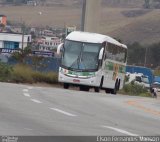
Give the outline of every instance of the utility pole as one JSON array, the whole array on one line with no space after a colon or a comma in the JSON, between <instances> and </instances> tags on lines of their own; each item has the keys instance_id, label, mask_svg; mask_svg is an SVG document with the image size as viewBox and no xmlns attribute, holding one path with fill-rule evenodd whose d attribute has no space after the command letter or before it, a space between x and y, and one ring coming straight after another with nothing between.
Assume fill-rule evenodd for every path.
<instances>
[{"instance_id":1,"label":"utility pole","mask_svg":"<svg viewBox=\"0 0 160 142\"><path fill-rule=\"evenodd\" d=\"M24 49L24 33L25 25L23 21L21 29L22 31L22 47L21 45L22 49L22 53Z\"/></svg>"},{"instance_id":2,"label":"utility pole","mask_svg":"<svg viewBox=\"0 0 160 142\"><path fill-rule=\"evenodd\" d=\"M82 10L81 23L81 31L84 31L85 20L86 8L86 0L83 0L82 6Z\"/></svg>"},{"instance_id":3,"label":"utility pole","mask_svg":"<svg viewBox=\"0 0 160 142\"><path fill-rule=\"evenodd\" d=\"M146 47L145 52L145 56L144 63L144 67L146 67L147 61L147 57L148 47Z\"/></svg>"},{"instance_id":4,"label":"utility pole","mask_svg":"<svg viewBox=\"0 0 160 142\"><path fill-rule=\"evenodd\" d=\"M101 0L83 0L82 16L81 23L81 29L82 31L93 32L99 32L100 15Z\"/></svg>"}]
</instances>

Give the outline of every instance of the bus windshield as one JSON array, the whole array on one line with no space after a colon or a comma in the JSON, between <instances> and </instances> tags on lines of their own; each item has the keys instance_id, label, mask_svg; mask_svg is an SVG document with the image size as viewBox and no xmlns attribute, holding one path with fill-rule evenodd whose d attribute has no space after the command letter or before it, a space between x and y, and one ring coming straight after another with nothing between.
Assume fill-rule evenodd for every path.
<instances>
[{"instance_id":1,"label":"bus windshield","mask_svg":"<svg viewBox=\"0 0 160 142\"><path fill-rule=\"evenodd\" d=\"M92 43L86 43L74 41L66 40L64 46L64 52L62 58L62 66L64 66L70 69L79 70L96 70L98 67L98 57L101 45L102 44Z\"/></svg>"}]
</instances>

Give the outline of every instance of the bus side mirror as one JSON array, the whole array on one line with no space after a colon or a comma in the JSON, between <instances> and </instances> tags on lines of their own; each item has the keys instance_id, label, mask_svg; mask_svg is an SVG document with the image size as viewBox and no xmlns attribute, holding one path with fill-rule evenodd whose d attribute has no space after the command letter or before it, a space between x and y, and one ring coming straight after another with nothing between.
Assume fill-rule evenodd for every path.
<instances>
[{"instance_id":1,"label":"bus side mirror","mask_svg":"<svg viewBox=\"0 0 160 142\"><path fill-rule=\"evenodd\" d=\"M102 60L104 52L104 48L102 48L99 53L99 60Z\"/></svg>"},{"instance_id":2,"label":"bus side mirror","mask_svg":"<svg viewBox=\"0 0 160 142\"><path fill-rule=\"evenodd\" d=\"M64 44L65 43L62 43L58 45L57 49L57 53L58 55L62 52Z\"/></svg>"}]
</instances>

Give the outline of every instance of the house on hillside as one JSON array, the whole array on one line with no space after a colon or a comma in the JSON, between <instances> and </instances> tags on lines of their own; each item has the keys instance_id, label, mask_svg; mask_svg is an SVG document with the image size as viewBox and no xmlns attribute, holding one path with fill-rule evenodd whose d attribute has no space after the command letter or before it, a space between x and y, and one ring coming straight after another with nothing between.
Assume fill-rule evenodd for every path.
<instances>
[{"instance_id":1,"label":"house on hillside","mask_svg":"<svg viewBox=\"0 0 160 142\"><path fill-rule=\"evenodd\" d=\"M37 6L37 2L33 0L28 0L27 3L28 6Z\"/></svg>"},{"instance_id":2,"label":"house on hillside","mask_svg":"<svg viewBox=\"0 0 160 142\"><path fill-rule=\"evenodd\" d=\"M9 33L0 32L0 53L11 53L15 51L15 50L22 49L22 47L24 48L28 46L29 43L30 45L31 41L31 35L25 35L21 34Z\"/></svg>"},{"instance_id":3,"label":"house on hillside","mask_svg":"<svg viewBox=\"0 0 160 142\"><path fill-rule=\"evenodd\" d=\"M56 35L52 32L54 31L48 30L42 30L41 32L40 30L40 35L47 36L54 36Z\"/></svg>"},{"instance_id":4,"label":"house on hillside","mask_svg":"<svg viewBox=\"0 0 160 142\"><path fill-rule=\"evenodd\" d=\"M43 36L41 37L36 40L36 46L37 44L36 49L36 50L47 51L51 51L57 48L57 46L61 43L61 39L57 37Z\"/></svg>"}]
</instances>

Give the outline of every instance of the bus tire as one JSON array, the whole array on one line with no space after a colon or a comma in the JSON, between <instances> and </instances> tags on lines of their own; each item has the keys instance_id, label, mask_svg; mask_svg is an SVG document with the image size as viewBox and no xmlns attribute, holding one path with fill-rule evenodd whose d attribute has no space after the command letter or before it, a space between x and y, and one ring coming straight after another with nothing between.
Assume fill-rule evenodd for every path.
<instances>
[{"instance_id":1,"label":"bus tire","mask_svg":"<svg viewBox=\"0 0 160 142\"><path fill-rule=\"evenodd\" d=\"M115 88L111 90L111 94L112 94L116 95L117 93L117 92L116 88Z\"/></svg>"},{"instance_id":2,"label":"bus tire","mask_svg":"<svg viewBox=\"0 0 160 142\"><path fill-rule=\"evenodd\" d=\"M106 87L105 92L108 93L106 94L111 93L111 90L107 88Z\"/></svg>"},{"instance_id":3,"label":"bus tire","mask_svg":"<svg viewBox=\"0 0 160 142\"><path fill-rule=\"evenodd\" d=\"M99 91L100 93L100 88L98 87L94 87L94 91L98 93Z\"/></svg>"},{"instance_id":4,"label":"bus tire","mask_svg":"<svg viewBox=\"0 0 160 142\"><path fill-rule=\"evenodd\" d=\"M87 91L88 92L89 91L89 87L87 86L80 86L80 91Z\"/></svg>"},{"instance_id":5,"label":"bus tire","mask_svg":"<svg viewBox=\"0 0 160 142\"><path fill-rule=\"evenodd\" d=\"M112 94L116 95L118 90L118 81L116 81L114 89L111 89L111 94Z\"/></svg>"},{"instance_id":6,"label":"bus tire","mask_svg":"<svg viewBox=\"0 0 160 142\"><path fill-rule=\"evenodd\" d=\"M101 78L100 88L102 88L103 84L104 77Z\"/></svg>"},{"instance_id":7,"label":"bus tire","mask_svg":"<svg viewBox=\"0 0 160 142\"><path fill-rule=\"evenodd\" d=\"M64 89L68 89L69 88L69 84L68 83L64 83L63 85Z\"/></svg>"},{"instance_id":8,"label":"bus tire","mask_svg":"<svg viewBox=\"0 0 160 142\"><path fill-rule=\"evenodd\" d=\"M118 82L118 86L117 90L120 90L120 81L121 83L120 79Z\"/></svg>"}]
</instances>

